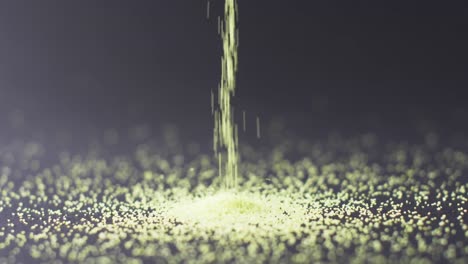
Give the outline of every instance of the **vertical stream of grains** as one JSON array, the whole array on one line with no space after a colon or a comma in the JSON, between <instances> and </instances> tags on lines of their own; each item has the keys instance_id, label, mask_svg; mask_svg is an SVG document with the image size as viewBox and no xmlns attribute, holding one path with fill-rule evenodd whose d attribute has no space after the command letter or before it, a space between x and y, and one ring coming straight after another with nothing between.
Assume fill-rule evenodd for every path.
<instances>
[{"instance_id":1,"label":"vertical stream of grains","mask_svg":"<svg viewBox=\"0 0 468 264\"><path fill-rule=\"evenodd\" d=\"M214 114L214 136L213 140L215 156L218 158L219 176L223 178L223 186L228 189L236 188L237 184L239 156L238 149L238 127L234 120L234 113L231 100L235 94L236 82L236 77L238 66L238 30L237 26L238 14L238 6L236 0L226 0L224 10L224 20L218 20L218 31L222 38L223 52L221 60L221 78L218 91L217 106L213 105L214 98L212 97L212 107L215 107Z\"/></svg>"}]
</instances>

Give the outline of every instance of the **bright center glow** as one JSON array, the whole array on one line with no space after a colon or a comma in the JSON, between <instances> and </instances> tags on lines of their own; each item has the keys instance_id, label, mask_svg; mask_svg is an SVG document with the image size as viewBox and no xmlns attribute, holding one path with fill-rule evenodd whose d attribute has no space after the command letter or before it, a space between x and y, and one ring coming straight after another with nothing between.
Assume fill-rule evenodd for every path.
<instances>
[{"instance_id":1,"label":"bright center glow","mask_svg":"<svg viewBox=\"0 0 468 264\"><path fill-rule=\"evenodd\" d=\"M274 225L278 228L290 226L292 222L298 222L305 217L306 211L304 207L296 203L291 199L287 197L275 196L262 196L258 194L248 193L222 192L216 194L177 203L169 210L168 215L186 224L193 224L205 228L223 230L228 232L234 230L253 230L267 226L271 229Z\"/></svg>"}]
</instances>

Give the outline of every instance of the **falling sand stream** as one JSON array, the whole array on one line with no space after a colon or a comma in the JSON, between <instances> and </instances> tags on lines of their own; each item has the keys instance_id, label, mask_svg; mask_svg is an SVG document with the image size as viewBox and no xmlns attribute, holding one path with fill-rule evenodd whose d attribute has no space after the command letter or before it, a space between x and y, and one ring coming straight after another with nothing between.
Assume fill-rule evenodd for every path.
<instances>
[{"instance_id":1,"label":"falling sand stream","mask_svg":"<svg viewBox=\"0 0 468 264\"><path fill-rule=\"evenodd\" d=\"M219 172L219 176L224 178L223 184L225 188L231 189L237 186L239 156L238 149L238 128L234 121L234 115L231 100L235 93L236 85L236 77L238 66L238 37L239 32L237 27L238 11L236 0L226 0L225 3L223 22L218 18L218 31L222 38L223 50L221 61L222 70L218 93L218 101L214 115L214 136L213 141L215 154L218 160ZM214 98L212 93L212 106L214 110Z\"/></svg>"}]
</instances>

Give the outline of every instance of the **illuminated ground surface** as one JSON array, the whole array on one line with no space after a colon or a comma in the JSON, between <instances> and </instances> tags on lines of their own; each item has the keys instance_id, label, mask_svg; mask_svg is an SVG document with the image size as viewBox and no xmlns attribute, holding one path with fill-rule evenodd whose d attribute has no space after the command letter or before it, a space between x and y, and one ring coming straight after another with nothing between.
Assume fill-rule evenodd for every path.
<instances>
[{"instance_id":1,"label":"illuminated ground surface","mask_svg":"<svg viewBox=\"0 0 468 264\"><path fill-rule=\"evenodd\" d=\"M287 141L278 143L274 148L256 152L244 146L242 172L244 179L238 193L216 191L210 184L218 184L216 167L209 152L205 155L199 153L195 145L184 147L173 141L168 144L158 144L145 140L124 151L111 149L117 135L109 132L105 141L94 143L87 151L74 153L59 150L31 141L16 141L1 148L0 205L0 262L25 263L50 262L130 263L231 262L246 263L269 262L316 262L362 263L365 259L371 263L394 262L408 263L451 262L466 263L468 252L468 180L468 152L439 145L430 137L426 144L414 145L385 142L370 135L343 140L338 138L317 143Z\"/></svg>"}]
</instances>

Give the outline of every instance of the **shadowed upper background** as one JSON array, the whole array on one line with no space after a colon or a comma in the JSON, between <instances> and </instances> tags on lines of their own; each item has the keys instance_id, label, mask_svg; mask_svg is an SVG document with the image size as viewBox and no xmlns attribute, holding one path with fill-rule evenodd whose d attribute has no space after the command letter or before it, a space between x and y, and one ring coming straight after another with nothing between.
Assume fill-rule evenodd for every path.
<instances>
[{"instance_id":1,"label":"shadowed upper background","mask_svg":"<svg viewBox=\"0 0 468 264\"><path fill-rule=\"evenodd\" d=\"M468 10L461 1L319 1L239 0L240 12L240 61L235 105L237 111L245 109L253 126L256 114L266 120L279 115L295 124L294 129L320 130L362 128L373 130L383 126L403 129L418 117L430 122L449 122L456 126L464 124L468 82ZM60 124L92 124L107 127L120 126L129 123L148 122L153 124L172 123L182 127L190 133L211 136L210 90L216 90L220 77L221 42L217 33L217 16L222 14L223 1L211 1L211 20L206 20L206 0L108 1L34 1L12 0L0 2L0 99L2 118L12 111L22 111L25 122L45 127Z\"/></svg>"}]
</instances>

